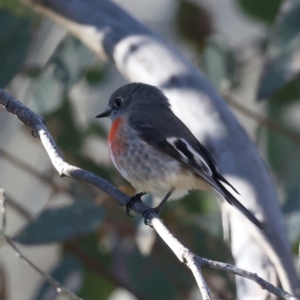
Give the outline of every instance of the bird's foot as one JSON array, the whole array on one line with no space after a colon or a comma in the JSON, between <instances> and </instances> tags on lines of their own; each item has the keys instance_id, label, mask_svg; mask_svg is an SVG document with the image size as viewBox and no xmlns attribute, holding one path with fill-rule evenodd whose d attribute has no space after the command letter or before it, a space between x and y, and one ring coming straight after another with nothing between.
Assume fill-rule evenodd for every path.
<instances>
[{"instance_id":1,"label":"bird's foot","mask_svg":"<svg viewBox=\"0 0 300 300\"><path fill-rule=\"evenodd\" d=\"M150 221L149 220L149 216L153 213L159 214L159 213L161 209L161 208L162 207L158 206L154 208L145 209L147 210L143 211L142 215L144 218L144 224L147 225L148 225L153 228L153 226L152 226Z\"/></svg>"},{"instance_id":2,"label":"bird's foot","mask_svg":"<svg viewBox=\"0 0 300 300\"><path fill-rule=\"evenodd\" d=\"M126 212L128 216L133 217L130 215L130 211L133 204L138 201L141 201L141 197L146 194L146 192L143 192L139 193L131 197L129 201L126 205Z\"/></svg>"}]
</instances>

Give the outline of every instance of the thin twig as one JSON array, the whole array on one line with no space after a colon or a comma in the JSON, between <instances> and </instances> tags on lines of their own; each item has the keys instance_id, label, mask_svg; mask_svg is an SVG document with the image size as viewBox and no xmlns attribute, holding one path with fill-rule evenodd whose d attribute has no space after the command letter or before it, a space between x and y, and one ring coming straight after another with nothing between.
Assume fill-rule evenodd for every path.
<instances>
[{"instance_id":1,"label":"thin twig","mask_svg":"<svg viewBox=\"0 0 300 300\"><path fill-rule=\"evenodd\" d=\"M255 112L234 100L233 97L228 96L224 96L225 99L228 104L246 116L256 121L261 125L262 125L275 132L286 137L291 140L300 147L300 134L297 133L281 125L277 122L267 117L261 115Z\"/></svg>"},{"instance_id":2,"label":"thin twig","mask_svg":"<svg viewBox=\"0 0 300 300\"><path fill-rule=\"evenodd\" d=\"M100 276L106 279L111 282L116 286L120 286L132 293L137 299L142 300L148 300L148 298L141 294L133 288L126 282L113 274L109 271L107 269L100 261L94 258L84 249L81 245L74 241L66 241L64 244L64 249L75 256L89 268L94 271ZM31 213L22 207L14 200L10 197L7 197L7 205L11 206L18 213L23 217L30 220L32 216Z\"/></svg>"},{"instance_id":3,"label":"thin twig","mask_svg":"<svg viewBox=\"0 0 300 300\"><path fill-rule=\"evenodd\" d=\"M68 297L68 299L75 300L83 300L67 289L61 285L51 276L39 268L31 261L24 255L21 252L14 243L5 233L6 211L6 207L5 205L6 201L4 189L0 189L0 210L2 219L0 231L0 234L2 237L11 248L15 251L16 255L16 257L21 259L22 260L43 277L54 287L58 294L62 294Z\"/></svg>"},{"instance_id":4,"label":"thin twig","mask_svg":"<svg viewBox=\"0 0 300 300\"><path fill-rule=\"evenodd\" d=\"M38 273L43 277L47 280L46 281L54 287L58 294L62 294L68 297L69 299L74 300L82 300L84 299L80 298L70 291L61 285L51 276L39 268L25 256L24 256L12 241L10 238L3 234L1 234L5 239L7 243L16 253L17 258L19 258L25 262L29 265Z\"/></svg>"},{"instance_id":5,"label":"thin twig","mask_svg":"<svg viewBox=\"0 0 300 300\"><path fill-rule=\"evenodd\" d=\"M67 193L67 191L65 188L58 185L51 179L51 177L45 175L29 165L15 156L0 148L0 154L3 158L22 170L36 178L37 178L47 185L52 187L56 192L62 192Z\"/></svg>"},{"instance_id":6,"label":"thin twig","mask_svg":"<svg viewBox=\"0 0 300 300\"><path fill-rule=\"evenodd\" d=\"M190 268L195 268L200 271L202 267L208 267L212 269L216 269L221 270L246 278L255 282L262 288L279 297L283 299L290 300L294 300L299 299L281 289L276 287L255 274L226 263L219 262L210 260L196 255L178 241L169 231L163 224L160 220L155 218L151 221L153 226L161 237L172 250L176 254L180 261L184 262ZM208 297L210 297L209 290L205 286L205 281L203 282L201 277L202 273L194 274L198 272L193 272L194 275L197 281L203 297L204 299L212 299Z\"/></svg>"},{"instance_id":7,"label":"thin twig","mask_svg":"<svg viewBox=\"0 0 300 300\"><path fill-rule=\"evenodd\" d=\"M271 293L283 299L290 300L300 299L286 292L281 289L276 287L263 279L256 274L242 269L238 268L235 266L225 263L214 261L204 258L197 256L196 258L199 262L199 264L203 267L208 267L212 269L221 270L246 278L256 283L263 289L267 290Z\"/></svg>"},{"instance_id":8,"label":"thin twig","mask_svg":"<svg viewBox=\"0 0 300 300\"><path fill-rule=\"evenodd\" d=\"M100 0L70 1L48 0L21 0L29 7L64 27L83 42L103 60L108 60L115 65L121 74L130 81L141 81L159 87L170 99L174 111L196 135L198 139L208 144L223 173L233 174L231 184L239 186L240 193L248 195L244 199L246 206L250 205L253 213L259 215L270 230L266 230L264 236L259 232L254 230L247 221L240 225L244 227L244 240L239 239L240 228L232 225L231 232L234 242L230 243L237 264L241 264L252 256L256 258L254 269L260 269L265 278L271 272L276 272L281 285L288 291L298 290L299 284L293 259L289 249L283 220L274 186L267 171L257 151L248 138L243 130L236 130L238 124L218 94L196 68L185 59L178 51L162 38L141 24L112 1ZM244 297L251 297L265 294L251 288L251 284L246 279L236 286L239 292L244 291ZM253 242L253 237L257 242L257 247L247 249L247 251L238 251L244 242ZM234 224L238 214L229 213L230 222ZM235 164L228 164L228 152L235 160ZM248 184L241 184L241 179Z\"/></svg>"},{"instance_id":9,"label":"thin twig","mask_svg":"<svg viewBox=\"0 0 300 300\"><path fill-rule=\"evenodd\" d=\"M64 161L60 153L58 148L44 123L43 118L35 113L18 101L4 91L0 89L0 103L5 107L7 111L16 115L26 126L30 126L35 132L40 139L51 160L52 163L61 176L67 176L76 179L81 180L94 186L105 192L114 198L122 205L126 205L131 198L119 190L112 184L90 172L71 165ZM230 265L218 263L207 260L195 255L187 248L180 243L170 232L165 226L162 221L156 213L152 213L148 218L156 231L177 256L180 261L185 263L191 270L195 278L204 299L210 299L210 292L204 279L200 268L207 265L211 267L216 265L220 269L225 270L245 278L251 279L270 292L284 299L297 299L297 298L265 281L255 274L251 273ZM143 202L135 202L131 209L141 215L148 208Z\"/></svg>"}]
</instances>

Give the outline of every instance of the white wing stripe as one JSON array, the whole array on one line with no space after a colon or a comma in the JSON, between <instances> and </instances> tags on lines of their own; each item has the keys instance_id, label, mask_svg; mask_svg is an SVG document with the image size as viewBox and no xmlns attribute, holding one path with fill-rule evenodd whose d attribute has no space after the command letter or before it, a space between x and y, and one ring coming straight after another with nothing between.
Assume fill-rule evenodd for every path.
<instances>
[{"instance_id":1,"label":"white wing stripe","mask_svg":"<svg viewBox=\"0 0 300 300\"><path fill-rule=\"evenodd\" d=\"M199 165L200 166L205 166L207 170L209 175L212 175L212 172L209 166L203 157L196 151L193 148L185 139L179 138L169 138L165 140L169 143L178 151L188 160L188 158L181 150L176 147L175 142L179 140L184 143L187 147L188 151L192 154L193 154L195 160Z\"/></svg>"}]
</instances>

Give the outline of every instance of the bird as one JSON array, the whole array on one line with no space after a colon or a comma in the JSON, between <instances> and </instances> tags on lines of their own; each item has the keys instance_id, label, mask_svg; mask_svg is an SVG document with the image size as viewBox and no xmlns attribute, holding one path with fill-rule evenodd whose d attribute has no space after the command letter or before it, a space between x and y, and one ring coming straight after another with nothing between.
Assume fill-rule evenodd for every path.
<instances>
[{"instance_id":1,"label":"bird","mask_svg":"<svg viewBox=\"0 0 300 300\"><path fill-rule=\"evenodd\" d=\"M253 214L242 204L237 200L227 187L231 187L233 191L239 194L235 188L229 183L219 171L215 161L209 152L197 139L183 122L173 113L169 100L159 88L145 83L135 82L120 87L110 97L107 108L104 112L96 116L96 118L110 117L112 124L108 136L108 140L110 155L114 165L125 179L130 182L137 192L126 205L127 214L135 201L141 201L141 197L148 193L155 197L160 197L161 201L157 207L148 209L142 213L145 223L151 226L148 220L151 213L158 213L169 198L176 199L183 197L190 190L213 190L225 198L227 202L236 208L242 213L255 225L262 230L263 226Z\"/></svg>"}]
</instances>

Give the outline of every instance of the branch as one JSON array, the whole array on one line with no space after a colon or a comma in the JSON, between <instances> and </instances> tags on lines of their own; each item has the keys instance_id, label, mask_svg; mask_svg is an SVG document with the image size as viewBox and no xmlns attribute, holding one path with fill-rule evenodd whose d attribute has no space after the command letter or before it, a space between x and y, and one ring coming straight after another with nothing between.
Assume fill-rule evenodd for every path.
<instances>
[{"instance_id":1,"label":"branch","mask_svg":"<svg viewBox=\"0 0 300 300\"><path fill-rule=\"evenodd\" d=\"M35 113L4 91L0 89L0 104L4 106L8 112L15 114L19 118L23 124L30 127L40 139L45 149L49 156L52 163L60 175L69 177L75 179L81 180L94 186L107 193L117 200L121 205L125 205L131 198L119 190L113 185L107 181L92 173L71 165L64 161L60 152L46 126L43 118ZM208 264L209 260L205 260L198 256L195 256L189 249L184 246L171 234L157 214L153 213L148 218L156 231L175 254L179 260L187 265L193 274L201 292L204 300L211 300L210 292L201 270L204 261ZM218 268L231 272L246 278L248 274L249 279L259 279L259 284L268 291L285 299L298 299L279 289L253 274L233 266L230 269L226 263L224 268L220 263L212 262L211 267L215 264L218 264ZM137 202L132 206L132 210L141 215L148 208L143 202ZM8 239L8 243L17 251L17 249ZM24 257L20 253L20 256L30 264ZM38 268L34 267L38 272L42 273ZM64 292L61 286L58 290ZM47 279L51 284L51 280L46 276ZM0 210L5 213L5 209ZM5 201L0 202L5 204ZM252 274L250 278L249 274ZM56 284L54 281L52 284Z\"/></svg>"},{"instance_id":2,"label":"branch","mask_svg":"<svg viewBox=\"0 0 300 300\"><path fill-rule=\"evenodd\" d=\"M257 150L240 126L224 101L196 68L192 65L173 47L156 34L141 24L119 7L113 1L101 0L72 0L68 1L54 0L20 0L31 8L63 26L82 41L100 57L113 63L120 72L131 81L140 81L157 86L164 92L169 99L174 112L191 130L195 135L210 151L217 162L220 170L240 192L243 197L242 201L260 220L266 224L266 229L263 235L235 212L229 209L231 236L231 247L234 258L239 266L248 266L250 260L255 258L255 264L251 265L252 269L261 274L266 278L279 278L281 284L285 290L291 292L299 290L299 283L290 247L288 242L281 210L274 185L264 164ZM254 299L265 299L266 295L259 290L253 290L246 280L241 285L237 285L239 295ZM240 251L246 245L252 245L245 251ZM241 231L243 235L241 240Z\"/></svg>"},{"instance_id":3,"label":"branch","mask_svg":"<svg viewBox=\"0 0 300 300\"><path fill-rule=\"evenodd\" d=\"M276 287L263 279L256 274L236 267L232 265L220 262L214 261L204 258L198 257L200 256L195 256L195 259L201 267L208 267L212 269L221 270L246 278L258 284L261 288L266 290L282 299L291 300L300 299L286 292L281 289Z\"/></svg>"},{"instance_id":4,"label":"branch","mask_svg":"<svg viewBox=\"0 0 300 300\"><path fill-rule=\"evenodd\" d=\"M37 178L45 184L53 188L55 192L60 192L67 193L67 191L65 188L58 185L53 181L51 177L47 176L33 168L28 164L11 154L0 148L0 156L14 165L19 168L36 178Z\"/></svg>"},{"instance_id":5,"label":"branch","mask_svg":"<svg viewBox=\"0 0 300 300\"><path fill-rule=\"evenodd\" d=\"M15 251L16 257L22 260L43 277L48 283L54 287L58 294L62 294L66 296L67 296L68 299L73 300L83 300L67 289L61 285L51 276L45 272L43 271L25 256L24 256L14 243L5 233L6 208L6 201L4 189L0 189L0 211L2 219L2 223L0 229L0 235L13 250Z\"/></svg>"},{"instance_id":6,"label":"branch","mask_svg":"<svg viewBox=\"0 0 300 300\"><path fill-rule=\"evenodd\" d=\"M284 136L292 141L298 146L300 146L300 134L289 129L283 126L279 123L274 120L269 118L265 116L263 116L253 111L242 104L241 104L235 100L232 96L228 95L224 95L224 97L228 104L229 104L244 115L254 120L259 124L283 136Z\"/></svg>"}]
</instances>

